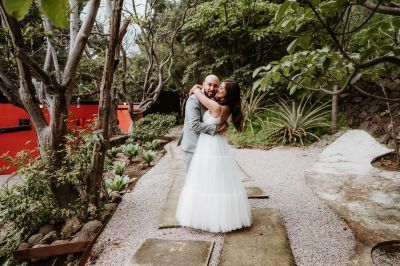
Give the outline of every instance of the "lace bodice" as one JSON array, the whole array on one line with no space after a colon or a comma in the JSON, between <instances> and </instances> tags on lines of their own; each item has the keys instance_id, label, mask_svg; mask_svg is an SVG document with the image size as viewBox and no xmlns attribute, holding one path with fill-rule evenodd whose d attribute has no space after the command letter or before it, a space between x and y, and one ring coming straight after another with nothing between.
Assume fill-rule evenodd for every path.
<instances>
[{"instance_id":1,"label":"lace bodice","mask_svg":"<svg viewBox=\"0 0 400 266\"><path fill-rule=\"evenodd\" d=\"M203 118L203 123L208 124L221 124L223 121L222 122L221 117L217 117L217 118L211 116L210 112L208 110L204 113Z\"/></svg>"}]
</instances>

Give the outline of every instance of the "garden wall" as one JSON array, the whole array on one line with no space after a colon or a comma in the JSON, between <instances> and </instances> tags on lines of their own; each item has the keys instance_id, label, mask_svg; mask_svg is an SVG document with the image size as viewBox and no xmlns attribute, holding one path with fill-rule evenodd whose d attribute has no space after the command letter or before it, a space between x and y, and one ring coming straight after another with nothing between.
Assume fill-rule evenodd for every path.
<instances>
[{"instance_id":1,"label":"garden wall","mask_svg":"<svg viewBox=\"0 0 400 266\"><path fill-rule=\"evenodd\" d=\"M350 127L364 129L374 136L382 143L394 147L394 139L391 138L389 130L390 118L386 101L381 100L366 96L354 89L352 89L340 95L340 103L339 103L341 110L347 118ZM400 98L400 80L393 82L385 81L384 86L389 98ZM394 124L394 128L398 134L400 130L400 102L390 102ZM375 95L384 96L381 88L367 83L363 83L358 85L363 88L367 92Z\"/></svg>"}]
</instances>

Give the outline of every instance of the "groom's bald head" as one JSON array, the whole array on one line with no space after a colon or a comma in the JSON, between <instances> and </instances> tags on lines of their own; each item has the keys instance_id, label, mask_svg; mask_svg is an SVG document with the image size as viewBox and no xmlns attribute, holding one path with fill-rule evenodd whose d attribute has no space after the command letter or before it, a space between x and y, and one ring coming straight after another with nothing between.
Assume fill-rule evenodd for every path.
<instances>
[{"instance_id":1,"label":"groom's bald head","mask_svg":"<svg viewBox=\"0 0 400 266\"><path fill-rule=\"evenodd\" d=\"M206 76L204 81L203 84L204 91L205 93L209 98L214 97L219 87L220 83L220 82L217 76L212 74L211 74L207 76Z\"/></svg>"}]
</instances>

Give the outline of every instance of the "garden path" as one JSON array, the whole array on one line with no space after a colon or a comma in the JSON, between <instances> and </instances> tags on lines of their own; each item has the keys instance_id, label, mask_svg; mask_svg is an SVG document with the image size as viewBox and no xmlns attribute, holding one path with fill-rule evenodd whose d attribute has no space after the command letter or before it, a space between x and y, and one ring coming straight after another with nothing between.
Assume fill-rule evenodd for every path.
<instances>
[{"instance_id":1,"label":"garden path","mask_svg":"<svg viewBox=\"0 0 400 266\"><path fill-rule=\"evenodd\" d=\"M304 172L310 168L318 154L322 151L323 147L319 146L312 146L306 148L278 147L268 150L259 150L247 149L235 150L236 159L241 166L252 178L245 181L245 186L257 186L262 188L270 198L266 199L250 199L251 208L277 208L282 216L295 261L297 265L344 265L350 261L355 242L353 234L344 222L315 196L305 183ZM184 240L182 239L213 241L214 245L211 255L210 265L217 265L224 241L224 234L214 234L186 228L158 229L159 221L174 173L174 165L176 159L171 158L170 151L148 172L139 180L134 190L124 196L117 210L94 246L92 254L92 261L97 265L126 265L145 240L151 238ZM177 149L175 141L168 144L167 149ZM171 135L177 137L181 129L176 127Z\"/></svg>"}]
</instances>

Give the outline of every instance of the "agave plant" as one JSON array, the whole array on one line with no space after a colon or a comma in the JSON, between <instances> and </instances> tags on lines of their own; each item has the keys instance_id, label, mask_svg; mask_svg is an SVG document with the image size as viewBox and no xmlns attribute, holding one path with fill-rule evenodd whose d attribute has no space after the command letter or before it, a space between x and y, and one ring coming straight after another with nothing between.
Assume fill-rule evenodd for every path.
<instances>
[{"instance_id":1,"label":"agave plant","mask_svg":"<svg viewBox=\"0 0 400 266\"><path fill-rule=\"evenodd\" d=\"M249 125L252 133L254 137L254 131L253 127L252 122L256 120L260 121L262 125L263 121L261 118L261 114L267 109L264 107L266 104L266 97L269 93L266 91L257 91L252 88L248 88L242 96L241 102L241 106L243 114L243 120L244 122L243 127Z\"/></svg>"},{"instance_id":2,"label":"agave plant","mask_svg":"<svg viewBox=\"0 0 400 266\"><path fill-rule=\"evenodd\" d=\"M111 191L120 191L124 189L129 180L129 176L114 175L116 176L112 179L107 179L105 180L105 184L108 190Z\"/></svg>"},{"instance_id":3,"label":"agave plant","mask_svg":"<svg viewBox=\"0 0 400 266\"><path fill-rule=\"evenodd\" d=\"M122 175L124 173L125 169L125 164L122 162L116 162L113 167L114 169L114 173L117 175Z\"/></svg>"},{"instance_id":4,"label":"agave plant","mask_svg":"<svg viewBox=\"0 0 400 266\"><path fill-rule=\"evenodd\" d=\"M303 97L298 105L293 101L290 105L281 99L279 104L276 108L270 110L277 117L270 117L269 132L268 137L283 143L296 143L300 142L303 146L305 141L311 138L319 139L317 135L311 132L314 130L325 128L330 126L327 120L330 112L329 109L329 102L325 102L324 104L317 106L318 102L317 102L309 106L309 97Z\"/></svg>"},{"instance_id":5,"label":"agave plant","mask_svg":"<svg viewBox=\"0 0 400 266\"><path fill-rule=\"evenodd\" d=\"M127 144L122 146L122 151L124 155L128 157L129 161L139 153L140 147L138 144Z\"/></svg>"},{"instance_id":6,"label":"agave plant","mask_svg":"<svg viewBox=\"0 0 400 266\"><path fill-rule=\"evenodd\" d=\"M157 150L161 143L158 139L154 139L154 140L146 142L145 145L146 149L151 150Z\"/></svg>"},{"instance_id":7,"label":"agave plant","mask_svg":"<svg viewBox=\"0 0 400 266\"><path fill-rule=\"evenodd\" d=\"M142 156L143 160L148 164L149 167L150 165L150 164L154 159L156 155L156 152L152 150L147 150L149 151L143 151Z\"/></svg>"},{"instance_id":8,"label":"agave plant","mask_svg":"<svg viewBox=\"0 0 400 266\"><path fill-rule=\"evenodd\" d=\"M107 155L112 158L116 157L117 153L120 151L120 147L113 147L107 151Z\"/></svg>"}]
</instances>

